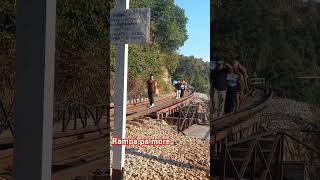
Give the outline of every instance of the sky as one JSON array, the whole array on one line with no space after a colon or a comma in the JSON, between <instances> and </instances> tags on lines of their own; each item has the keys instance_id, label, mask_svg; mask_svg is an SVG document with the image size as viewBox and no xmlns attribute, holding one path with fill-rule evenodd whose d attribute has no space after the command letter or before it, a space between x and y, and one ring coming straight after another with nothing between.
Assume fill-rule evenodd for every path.
<instances>
[{"instance_id":1,"label":"sky","mask_svg":"<svg viewBox=\"0 0 320 180\"><path fill-rule=\"evenodd\" d=\"M185 43L184 46L179 49L178 52L186 56L190 56L192 55L197 58L201 58L205 61L210 61L210 0L175 0L176 4L180 7L185 10L185 15L188 17L187 30L189 38Z\"/></svg>"}]
</instances>

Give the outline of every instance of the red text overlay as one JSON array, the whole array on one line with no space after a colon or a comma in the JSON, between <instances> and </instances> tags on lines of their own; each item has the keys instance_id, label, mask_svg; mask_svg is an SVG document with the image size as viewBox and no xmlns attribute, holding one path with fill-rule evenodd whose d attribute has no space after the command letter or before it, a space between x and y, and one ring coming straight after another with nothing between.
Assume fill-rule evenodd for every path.
<instances>
[{"instance_id":1,"label":"red text overlay","mask_svg":"<svg viewBox=\"0 0 320 180\"><path fill-rule=\"evenodd\" d=\"M114 137L112 137L112 145L117 146L117 145L134 146L157 146L166 145L170 145L171 141L168 139L129 139L131 138L122 139Z\"/></svg>"}]
</instances>

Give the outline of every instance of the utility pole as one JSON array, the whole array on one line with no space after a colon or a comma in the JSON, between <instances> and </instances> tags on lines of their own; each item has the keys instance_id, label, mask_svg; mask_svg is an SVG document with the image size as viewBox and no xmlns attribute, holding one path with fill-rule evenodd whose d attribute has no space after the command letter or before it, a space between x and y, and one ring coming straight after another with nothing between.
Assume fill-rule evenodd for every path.
<instances>
[{"instance_id":1,"label":"utility pole","mask_svg":"<svg viewBox=\"0 0 320 180\"><path fill-rule=\"evenodd\" d=\"M13 180L51 180L52 151L53 121L54 86L55 48L56 0L34 0L30 1L22 0L17 0L16 4L17 10L16 51L16 91L15 114L15 136L14 145Z\"/></svg>"},{"instance_id":2,"label":"utility pole","mask_svg":"<svg viewBox=\"0 0 320 180\"><path fill-rule=\"evenodd\" d=\"M150 8L129 9L129 0L117 0L117 4L116 8L111 10L110 35L111 44L115 44L117 48L116 53L116 76L115 80L116 85L115 94L115 103L114 126L114 130L113 137L119 139L125 139L126 122L127 94L128 61L128 44L142 44L150 42ZM113 145L113 158L112 179L123 179L124 177L125 149L125 145Z\"/></svg>"},{"instance_id":3,"label":"utility pole","mask_svg":"<svg viewBox=\"0 0 320 180\"><path fill-rule=\"evenodd\" d=\"M114 129L114 135L116 138L125 139L126 129L126 114L127 92L127 84L128 62L128 44L118 44L116 52L116 76L115 80L116 86L115 96L115 100ZM112 179L116 180L119 179L123 179L124 173L125 151L125 145L119 145L117 146L113 146L113 160ZM123 10L129 9L129 0L117 0L116 10L122 11Z\"/></svg>"}]
</instances>

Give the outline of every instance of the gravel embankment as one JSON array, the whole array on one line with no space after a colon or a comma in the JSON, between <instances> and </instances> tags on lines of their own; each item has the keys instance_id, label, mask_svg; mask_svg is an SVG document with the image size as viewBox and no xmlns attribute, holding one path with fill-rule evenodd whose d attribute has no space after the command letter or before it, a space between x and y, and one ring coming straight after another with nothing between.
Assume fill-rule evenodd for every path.
<instances>
[{"instance_id":1,"label":"gravel embankment","mask_svg":"<svg viewBox=\"0 0 320 180\"><path fill-rule=\"evenodd\" d=\"M207 94L199 93L194 93L194 98L193 102L198 103L209 103L209 96Z\"/></svg>"},{"instance_id":2,"label":"gravel embankment","mask_svg":"<svg viewBox=\"0 0 320 180\"><path fill-rule=\"evenodd\" d=\"M154 146L131 146L126 148L125 175L125 179L168 179L209 179L209 167L210 169L209 160L210 160L209 153L209 141L188 137L177 133L175 129L168 125L165 121L159 120L144 119L134 125L127 125L127 138L142 139L168 139L171 141L170 145Z\"/></svg>"},{"instance_id":3,"label":"gravel embankment","mask_svg":"<svg viewBox=\"0 0 320 180\"><path fill-rule=\"evenodd\" d=\"M204 119L205 117L205 121L204 123L208 125L209 125L210 122L209 121L210 118L209 105L210 107L209 102L210 104L209 100L209 96L207 94L199 93L194 93L194 98L193 96L192 102L196 104L199 104L198 111L198 113L205 113L206 118L205 116Z\"/></svg>"},{"instance_id":4,"label":"gravel embankment","mask_svg":"<svg viewBox=\"0 0 320 180\"><path fill-rule=\"evenodd\" d=\"M266 122L266 127L269 129L277 129L281 128L288 129L295 129L312 130L317 129L315 121L313 118L311 107L307 103L299 102L293 100L287 99L274 99L270 102L270 106L266 109L263 112L261 117L264 122Z\"/></svg>"},{"instance_id":5,"label":"gravel embankment","mask_svg":"<svg viewBox=\"0 0 320 180\"><path fill-rule=\"evenodd\" d=\"M299 132L298 130L319 130L318 122L314 119L311 108L307 103L299 102L293 100L287 99L273 99L268 107L263 111L253 118L261 118L262 122L264 122L265 127L270 130L285 129L294 129L298 131L289 132L290 135L292 135L303 142L319 150L320 148L320 133L311 133ZM297 161L308 162L305 164L306 168L306 179L315 180L319 178L320 162L320 156L290 138L285 138L284 155L284 160L289 161Z\"/></svg>"}]
</instances>

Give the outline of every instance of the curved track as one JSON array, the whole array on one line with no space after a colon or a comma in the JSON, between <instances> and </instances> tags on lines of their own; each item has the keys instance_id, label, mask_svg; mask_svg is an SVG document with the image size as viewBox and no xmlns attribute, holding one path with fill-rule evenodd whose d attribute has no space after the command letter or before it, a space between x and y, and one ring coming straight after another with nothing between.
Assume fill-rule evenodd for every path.
<instances>
[{"instance_id":1,"label":"curved track","mask_svg":"<svg viewBox=\"0 0 320 180\"><path fill-rule=\"evenodd\" d=\"M247 98L245 103L241 107L239 112L233 114L225 115L224 117L217 119L213 119L211 122L211 143L213 144L234 134L239 132L244 129L256 124L260 122L258 122L253 120L249 121L248 119L255 114L259 112L267 106L270 99L272 99L273 93L270 89L259 87L255 87L251 93L255 94Z\"/></svg>"},{"instance_id":2,"label":"curved track","mask_svg":"<svg viewBox=\"0 0 320 180\"><path fill-rule=\"evenodd\" d=\"M105 164L108 153L108 146L106 149L106 137L109 135L108 130L113 130L113 111L111 107L111 121L110 126L104 123L99 126L105 128L98 129L93 125L87 129L61 133L56 133L54 138L53 147L53 179L61 179L66 172L72 172L75 168L77 169L85 167L92 163L96 164L86 168L89 169L95 167L101 167L101 163ZM177 100L170 96L162 97L155 101L156 106L152 109L147 107L148 102L137 103L128 105L127 110L127 124L133 123L137 123L139 117L144 116L181 103L189 101L192 98L192 94L190 96ZM8 140L6 143L2 142L0 152L0 169L5 169L12 166L13 152L12 141ZM88 174L88 172L83 172L83 175ZM79 175L77 171L74 176ZM69 177L71 175L67 173Z\"/></svg>"},{"instance_id":3,"label":"curved track","mask_svg":"<svg viewBox=\"0 0 320 180\"><path fill-rule=\"evenodd\" d=\"M79 172L79 169L91 169L95 167L100 167L106 162L108 154L106 149L110 149L104 145L108 144L106 140L108 129L112 130L113 124L112 116L113 112L111 108L111 128L106 124L102 124L104 128L98 129L94 126L82 131L80 130L67 133L56 134L53 146L53 179L60 179L67 174L70 177L74 173ZM239 126L245 122L245 117L256 112L264 107L269 99L272 97L272 92L267 89L255 87L254 96L249 96L242 110L236 114L231 114L219 119L216 119L210 122L214 127L211 133L211 140L217 141L226 137L230 134L230 128L234 131L235 126ZM129 105L127 111L127 120L137 124L139 121L135 119L148 114L159 111L187 100L192 97L187 97L180 100L176 100L171 97L161 98L156 101L156 107L151 109L146 107L147 102L137 103L134 105ZM12 148L6 148L1 151L0 162L0 168L3 169L11 166L12 162ZM90 172L83 170L82 173L84 175Z\"/></svg>"}]
</instances>

